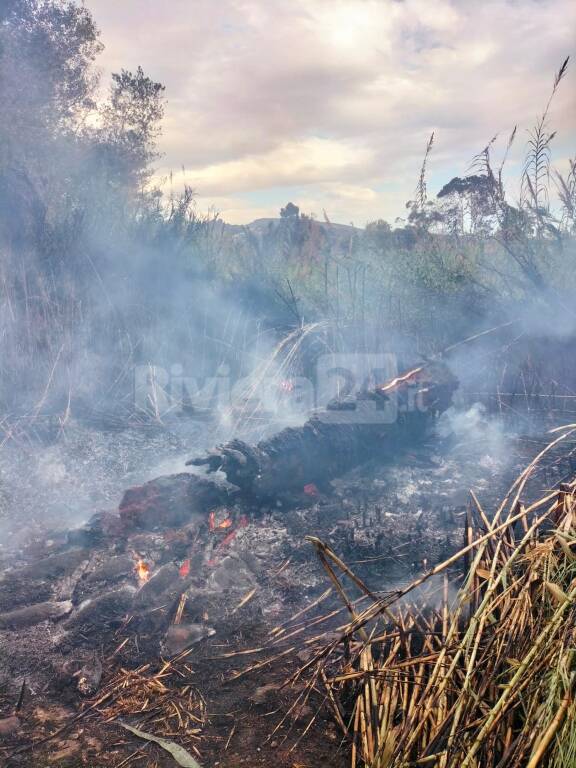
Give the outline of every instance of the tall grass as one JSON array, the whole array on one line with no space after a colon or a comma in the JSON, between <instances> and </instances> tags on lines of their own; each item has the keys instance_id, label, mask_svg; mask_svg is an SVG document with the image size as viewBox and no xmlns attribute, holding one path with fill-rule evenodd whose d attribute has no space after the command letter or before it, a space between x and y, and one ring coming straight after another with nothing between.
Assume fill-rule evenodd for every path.
<instances>
[{"instance_id":1,"label":"tall grass","mask_svg":"<svg viewBox=\"0 0 576 768\"><path fill-rule=\"evenodd\" d=\"M554 97L562 80L565 76L568 68L569 57L567 57L554 77L553 87L545 109L535 125L529 132L528 148L522 178L522 201L529 209L536 220L536 232L540 235L545 225L545 218L549 211L549 189L551 144L557 132L550 130L548 123L549 111Z\"/></svg>"}]
</instances>

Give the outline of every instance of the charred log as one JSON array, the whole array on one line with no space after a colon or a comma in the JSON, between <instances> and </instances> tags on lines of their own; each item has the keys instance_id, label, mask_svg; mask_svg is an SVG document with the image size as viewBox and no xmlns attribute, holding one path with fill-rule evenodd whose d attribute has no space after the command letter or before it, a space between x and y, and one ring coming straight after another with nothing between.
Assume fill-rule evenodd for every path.
<instances>
[{"instance_id":1,"label":"charred log","mask_svg":"<svg viewBox=\"0 0 576 768\"><path fill-rule=\"evenodd\" d=\"M254 498L266 499L287 491L301 490L309 484L321 485L371 458L386 459L421 438L437 416L451 405L453 394L459 383L444 365L436 364L417 368L383 385L364 390L353 399L332 401L325 410L316 414L301 427L285 429L271 438L252 446L236 438L205 457L189 459L188 465L206 466L208 472L223 471L229 481Z\"/></svg>"}]
</instances>

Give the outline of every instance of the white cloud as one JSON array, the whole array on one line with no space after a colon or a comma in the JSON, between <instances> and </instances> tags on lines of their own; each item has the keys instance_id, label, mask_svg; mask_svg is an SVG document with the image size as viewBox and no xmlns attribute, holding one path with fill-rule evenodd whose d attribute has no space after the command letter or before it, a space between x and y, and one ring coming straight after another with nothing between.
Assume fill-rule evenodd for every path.
<instances>
[{"instance_id":1,"label":"white cloud","mask_svg":"<svg viewBox=\"0 0 576 768\"><path fill-rule=\"evenodd\" d=\"M338 179L366 171L372 156L369 150L333 140L313 137L302 141L287 141L264 153L247 155L241 158L211 165L190 173L194 186L206 193L220 193L225 190L229 192L247 191L269 187L322 182L328 179Z\"/></svg>"},{"instance_id":2,"label":"white cloud","mask_svg":"<svg viewBox=\"0 0 576 768\"><path fill-rule=\"evenodd\" d=\"M244 224L262 218L268 218L277 217L279 212L278 206L273 205L261 206L249 203L237 197L215 196L208 196L199 195L197 199L197 206L200 213L214 212L218 213L223 220L230 224Z\"/></svg>"},{"instance_id":3,"label":"white cloud","mask_svg":"<svg viewBox=\"0 0 576 768\"><path fill-rule=\"evenodd\" d=\"M355 218L364 205L361 221L377 215L392 219L402 213L405 196L410 194L430 131L437 131L430 173L463 173L470 159L497 131L506 134L518 122L519 136L511 161L520 162L525 140L523 129L530 125L548 98L554 72L576 45L576 5L567 0L486 0L482 3L447 0L224 0L171 0L170 5L153 0L93 0L92 7L107 47L103 59L105 70L141 66L167 85L168 104L162 147L165 154L162 171L186 167L186 175L204 196L228 200L235 194L284 186L301 188L301 199L316 202L320 211L334 202L334 184L342 184L337 209L344 211L346 199ZM559 158L569 154L576 124L575 73L571 68L551 110ZM234 215L250 219L256 211L243 203L236 206ZM386 185L386 196L373 191Z\"/></svg>"}]
</instances>

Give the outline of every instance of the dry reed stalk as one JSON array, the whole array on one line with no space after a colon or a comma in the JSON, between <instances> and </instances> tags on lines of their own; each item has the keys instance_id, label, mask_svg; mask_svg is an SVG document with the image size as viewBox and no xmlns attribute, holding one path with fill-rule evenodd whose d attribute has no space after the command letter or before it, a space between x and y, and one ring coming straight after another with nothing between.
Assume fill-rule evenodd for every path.
<instances>
[{"instance_id":1,"label":"dry reed stalk","mask_svg":"<svg viewBox=\"0 0 576 768\"><path fill-rule=\"evenodd\" d=\"M292 679L312 671L316 683L322 682L344 737L350 738L352 765L361 768L406 768L419 765L443 768L535 768L545 760L559 767L566 754L576 755L576 727L568 713L572 707L576 634L572 628L576 614L576 481L564 485L530 504L522 504L519 499L541 458L575 430L572 424L539 453L517 479L491 520L474 496L473 502L482 531L477 533L471 513L466 523L464 548L395 594L378 598L318 539L311 540L351 619L335 640L323 645ZM403 600L436 574L444 574L439 610ZM468 555L466 573L455 598L449 602L449 582L452 567ZM361 612L342 582L347 578L369 603Z\"/></svg>"},{"instance_id":2,"label":"dry reed stalk","mask_svg":"<svg viewBox=\"0 0 576 768\"><path fill-rule=\"evenodd\" d=\"M149 664L134 670L121 669L108 681L103 690L106 703L98 706L98 712L105 722L128 719L138 725L145 725L146 730L156 734L160 737L177 739L178 743L197 752L197 747L203 731L206 717L205 703L198 691L184 680L192 676L193 672L181 658L163 664L155 673ZM98 701L104 701L101 697Z\"/></svg>"}]
</instances>

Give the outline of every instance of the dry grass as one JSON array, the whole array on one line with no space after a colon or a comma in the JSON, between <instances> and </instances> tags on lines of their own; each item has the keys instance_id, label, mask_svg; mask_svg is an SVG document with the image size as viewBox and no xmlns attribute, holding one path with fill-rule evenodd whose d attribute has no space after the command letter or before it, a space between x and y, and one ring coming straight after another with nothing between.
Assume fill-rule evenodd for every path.
<instances>
[{"instance_id":1,"label":"dry grass","mask_svg":"<svg viewBox=\"0 0 576 768\"><path fill-rule=\"evenodd\" d=\"M174 739L180 745L199 755L198 749L206 718L205 702L195 686L189 682L195 672L187 666L185 655L181 655L171 662L165 662L155 671L150 663L134 670L119 669L99 693L97 701L103 701L96 709L105 722L124 721L164 739Z\"/></svg>"},{"instance_id":2,"label":"dry grass","mask_svg":"<svg viewBox=\"0 0 576 768\"><path fill-rule=\"evenodd\" d=\"M316 539L312 540L332 582L350 614L350 622L329 645L319 646L313 658L294 677L310 676L309 690L322 690L350 747L352 767L403 768L410 766L437 766L441 768L533 768L544 763L555 768L576 764L576 728L574 720L576 581L576 482L565 485L526 507L519 502L527 481L541 458L575 430L567 428L525 469L491 520L475 498L466 529L467 544L461 551L397 593L377 599L328 548ZM348 594L350 580L365 593L362 612Z\"/></svg>"}]
</instances>

